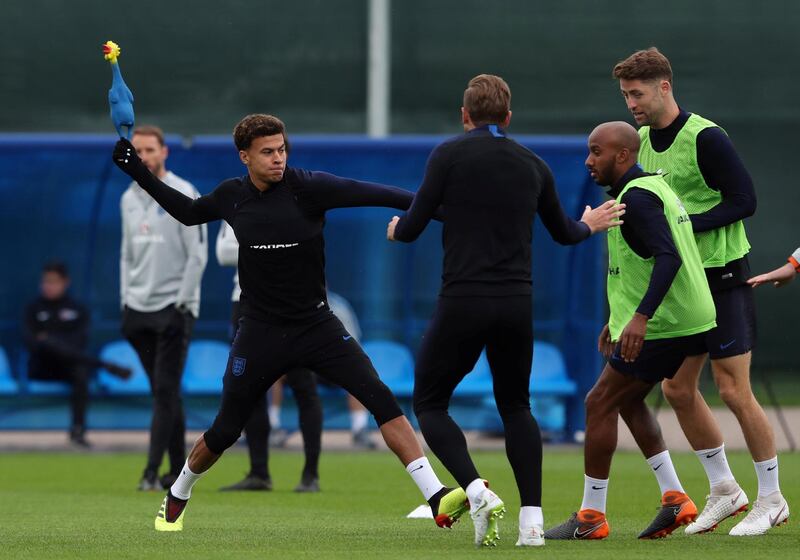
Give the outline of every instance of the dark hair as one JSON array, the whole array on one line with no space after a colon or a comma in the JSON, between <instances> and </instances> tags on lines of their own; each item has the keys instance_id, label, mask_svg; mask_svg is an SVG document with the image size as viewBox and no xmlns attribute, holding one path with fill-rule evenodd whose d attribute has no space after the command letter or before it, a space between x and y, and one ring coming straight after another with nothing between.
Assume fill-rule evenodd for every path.
<instances>
[{"instance_id":1,"label":"dark hair","mask_svg":"<svg viewBox=\"0 0 800 560\"><path fill-rule=\"evenodd\" d=\"M487 74L481 74L471 79L463 97L463 106L468 113L473 124L480 126L487 124L496 124L505 120L509 112L511 95L509 86L501 77Z\"/></svg>"},{"instance_id":2,"label":"dark hair","mask_svg":"<svg viewBox=\"0 0 800 560\"><path fill-rule=\"evenodd\" d=\"M65 279L69 278L69 273L66 264L61 261L50 261L44 265L42 269L42 273L54 273L60 276Z\"/></svg>"},{"instance_id":3,"label":"dark hair","mask_svg":"<svg viewBox=\"0 0 800 560\"><path fill-rule=\"evenodd\" d=\"M668 59L654 46L645 50L641 50L634 53L624 60L617 63L614 67L612 74L613 78L617 79L650 81L662 79L667 80L671 85L673 77L671 66Z\"/></svg>"},{"instance_id":4,"label":"dark hair","mask_svg":"<svg viewBox=\"0 0 800 560\"><path fill-rule=\"evenodd\" d=\"M139 135L154 136L162 147L165 146L165 142L163 130L157 126L151 125L142 125L134 128L132 136Z\"/></svg>"},{"instance_id":5,"label":"dark hair","mask_svg":"<svg viewBox=\"0 0 800 560\"><path fill-rule=\"evenodd\" d=\"M274 116L266 114L250 114L238 122L233 131L233 136L235 145L238 150L247 150L256 138L281 134L283 137L285 146L287 153L289 150L289 143L284 123L278 118Z\"/></svg>"}]
</instances>

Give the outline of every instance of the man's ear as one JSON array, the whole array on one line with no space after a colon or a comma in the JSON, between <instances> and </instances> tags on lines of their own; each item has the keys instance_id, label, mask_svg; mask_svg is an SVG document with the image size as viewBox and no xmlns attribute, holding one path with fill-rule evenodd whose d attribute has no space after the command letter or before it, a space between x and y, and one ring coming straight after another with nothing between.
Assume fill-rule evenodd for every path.
<instances>
[{"instance_id":1,"label":"man's ear","mask_svg":"<svg viewBox=\"0 0 800 560\"><path fill-rule=\"evenodd\" d=\"M239 156L241 161L244 165L248 165L249 161L248 153L244 150L239 150Z\"/></svg>"}]
</instances>

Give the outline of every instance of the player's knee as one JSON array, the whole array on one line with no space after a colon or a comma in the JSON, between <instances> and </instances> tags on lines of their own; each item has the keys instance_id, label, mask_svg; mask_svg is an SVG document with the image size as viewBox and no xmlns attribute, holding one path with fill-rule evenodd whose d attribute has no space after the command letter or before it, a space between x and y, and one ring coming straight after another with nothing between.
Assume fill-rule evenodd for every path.
<instances>
[{"instance_id":1,"label":"player's knee","mask_svg":"<svg viewBox=\"0 0 800 560\"><path fill-rule=\"evenodd\" d=\"M735 412L742 410L750 403L755 400L749 385L739 384L732 382L728 382L719 384L719 391L720 397L729 409Z\"/></svg>"},{"instance_id":2,"label":"player's knee","mask_svg":"<svg viewBox=\"0 0 800 560\"><path fill-rule=\"evenodd\" d=\"M502 402L498 401L497 406L499 414L504 423L508 421L512 421L521 416L530 415L530 404L529 399L522 401Z\"/></svg>"},{"instance_id":3,"label":"player's knee","mask_svg":"<svg viewBox=\"0 0 800 560\"><path fill-rule=\"evenodd\" d=\"M241 434L241 430L237 430L231 426L222 426L215 423L203 436L207 447L212 452L219 455L236 443Z\"/></svg>"},{"instance_id":4,"label":"player's knee","mask_svg":"<svg viewBox=\"0 0 800 560\"><path fill-rule=\"evenodd\" d=\"M693 386L689 386L669 380L665 380L661 386L664 396L673 408L678 409L686 408L692 405L697 396L697 389Z\"/></svg>"},{"instance_id":5,"label":"player's knee","mask_svg":"<svg viewBox=\"0 0 800 560\"><path fill-rule=\"evenodd\" d=\"M587 415L599 413L606 398L605 392L603 388L596 385L586 395L584 402Z\"/></svg>"},{"instance_id":6,"label":"player's knee","mask_svg":"<svg viewBox=\"0 0 800 560\"><path fill-rule=\"evenodd\" d=\"M180 399L180 393L179 388L175 388L170 386L162 385L155 388L153 392L153 397L156 404L163 406L170 406L177 403Z\"/></svg>"}]
</instances>

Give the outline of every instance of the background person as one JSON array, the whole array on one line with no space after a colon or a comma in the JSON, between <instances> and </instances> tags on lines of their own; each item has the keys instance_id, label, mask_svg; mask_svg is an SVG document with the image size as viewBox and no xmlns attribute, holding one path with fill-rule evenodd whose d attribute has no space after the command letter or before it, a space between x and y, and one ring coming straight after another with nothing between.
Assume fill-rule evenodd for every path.
<instances>
[{"instance_id":1,"label":"background person","mask_svg":"<svg viewBox=\"0 0 800 560\"><path fill-rule=\"evenodd\" d=\"M68 295L70 280L68 270L65 264L55 261L43 266L40 287L40 296L26 306L24 321L24 338L29 354L28 378L38 380L68 381L72 386L71 403L71 421L69 436L71 442L87 449L90 445L86 438L86 411L88 403L88 386L93 368L102 367L122 379L130 378L131 370L125 367L99 360L86 352L89 336L90 315L85 306Z\"/></svg>"},{"instance_id":2,"label":"background person","mask_svg":"<svg viewBox=\"0 0 800 560\"><path fill-rule=\"evenodd\" d=\"M122 312L122 333L136 351L149 380L153 401L153 408L147 461L138 489L143 491L160 490L174 481L185 461L185 418L181 393L181 381L193 324L199 313L201 280L207 261L207 230L205 225L184 226L163 210L137 183L133 181L121 197L122 235L120 266L120 291ZM198 191L189 183L165 168L168 152L161 129L153 126L142 126L134 129L131 141L146 168L163 182L190 198L200 197ZM159 481L158 473L165 451L169 454L170 470Z\"/></svg>"}]
</instances>

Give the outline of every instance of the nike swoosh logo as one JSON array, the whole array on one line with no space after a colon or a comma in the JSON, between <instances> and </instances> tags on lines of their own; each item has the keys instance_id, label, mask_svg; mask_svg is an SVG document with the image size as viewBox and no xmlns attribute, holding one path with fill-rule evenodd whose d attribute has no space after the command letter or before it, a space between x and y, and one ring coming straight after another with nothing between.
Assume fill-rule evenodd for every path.
<instances>
[{"instance_id":1,"label":"nike swoosh logo","mask_svg":"<svg viewBox=\"0 0 800 560\"><path fill-rule=\"evenodd\" d=\"M786 503L782 508L775 517L769 516L770 524L774 527L778 521L781 515L785 509L786 507Z\"/></svg>"},{"instance_id":2,"label":"nike swoosh logo","mask_svg":"<svg viewBox=\"0 0 800 560\"><path fill-rule=\"evenodd\" d=\"M733 345L736 341L736 339L733 340L726 344L720 344L720 349L723 350L727 349L728 348Z\"/></svg>"},{"instance_id":3,"label":"nike swoosh logo","mask_svg":"<svg viewBox=\"0 0 800 560\"><path fill-rule=\"evenodd\" d=\"M656 471L664 464L662 463L652 469L655 471Z\"/></svg>"},{"instance_id":4,"label":"nike swoosh logo","mask_svg":"<svg viewBox=\"0 0 800 560\"><path fill-rule=\"evenodd\" d=\"M411 470L410 473L416 472L417 471L425 467L423 466L425 465L420 465L414 469Z\"/></svg>"},{"instance_id":5,"label":"nike swoosh logo","mask_svg":"<svg viewBox=\"0 0 800 560\"><path fill-rule=\"evenodd\" d=\"M735 505L742 493L741 490L735 497L731 499L731 505Z\"/></svg>"},{"instance_id":6,"label":"nike swoosh logo","mask_svg":"<svg viewBox=\"0 0 800 560\"><path fill-rule=\"evenodd\" d=\"M771 471L775 469L776 467L777 469L777 465L775 465L772 467L767 468L767 471Z\"/></svg>"},{"instance_id":7,"label":"nike swoosh logo","mask_svg":"<svg viewBox=\"0 0 800 560\"><path fill-rule=\"evenodd\" d=\"M344 336L342 337L344 341L347 341L351 339L352 338L352 334L351 336Z\"/></svg>"},{"instance_id":8,"label":"nike swoosh logo","mask_svg":"<svg viewBox=\"0 0 800 560\"><path fill-rule=\"evenodd\" d=\"M585 530L581 531L580 527L575 529L574 534L575 538L583 538L591 534L600 528L604 524L601 522Z\"/></svg>"},{"instance_id":9,"label":"nike swoosh logo","mask_svg":"<svg viewBox=\"0 0 800 560\"><path fill-rule=\"evenodd\" d=\"M709 454L706 455L706 458L711 458L715 456L721 452L721 450L717 450L716 452Z\"/></svg>"},{"instance_id":10,"label":"nike swoosh logo","mask_svg":"<svg viewBox=\"0 0 800 560\"><path fill-rule=\"evenodd\" d=\"M606 488L607 487L600 487L592 486L593 491L594 490L598 490Z\"/></svg>"},{"instance_id":11,"label":"nike swoosh logo","mask_svg":"<svg viewBox=\"0 0 800 560\"><path fill-rule=\"evenodd\" d=\"M488 502L484 502L483 504L476 509L474 513L476 513L480 511L488 505Z\"/></svg>"}]
</instances>

